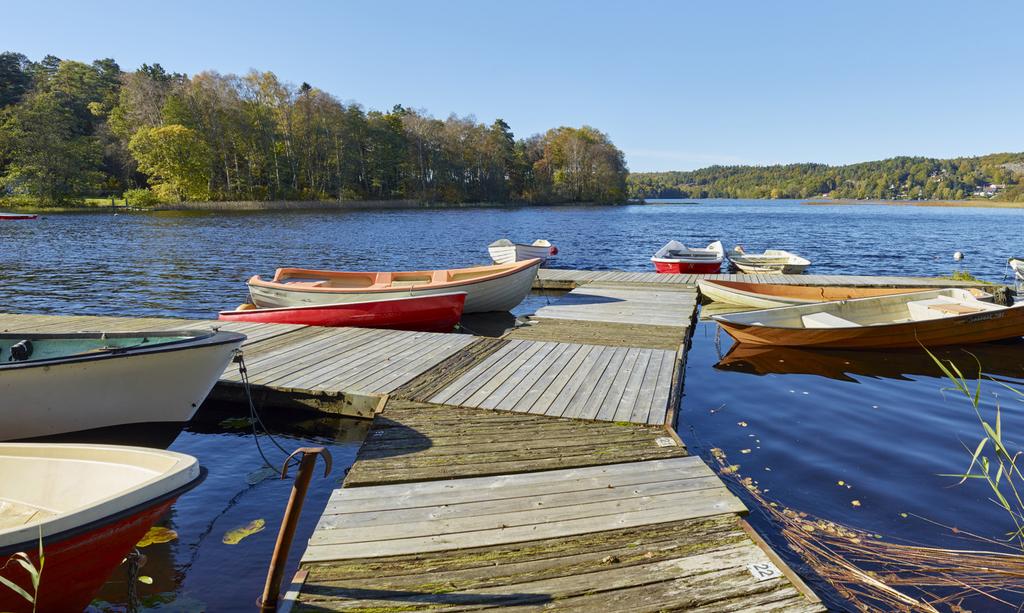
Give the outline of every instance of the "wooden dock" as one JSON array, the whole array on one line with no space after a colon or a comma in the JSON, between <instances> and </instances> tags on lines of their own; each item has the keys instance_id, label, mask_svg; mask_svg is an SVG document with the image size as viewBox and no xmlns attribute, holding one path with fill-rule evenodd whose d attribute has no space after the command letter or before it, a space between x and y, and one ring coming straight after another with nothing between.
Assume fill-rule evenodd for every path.
<instances>
[{"instance_id":1,"label":"wooden dock","mask_svg":"<svg viewBox=\"0 0 1024 613\"><path fill-rule=\"evenodd\" d=\"M334 491L304 554L282 610L375 612L486 609L590 611L733 610L822 611L821 602L744 521L745 506L699 458L690 456L675 431L675 416L682 390L685 359L697 305L696 275L542 270L536 286L567 291L501 338L343 328L325 328L173 319L0 315L0 329L10 331L139 330L215 326L246 333L245 363L256 400L262 407L315 409L373 418L369 432L341 488ZM771 281L814 284L939 286L966 285L946 280L894 277L772 276ZM231 366L214 392L222 397L241 398L240 372ZM757 282L765 276L713 275Z\"/></svg>"}]
</instances>

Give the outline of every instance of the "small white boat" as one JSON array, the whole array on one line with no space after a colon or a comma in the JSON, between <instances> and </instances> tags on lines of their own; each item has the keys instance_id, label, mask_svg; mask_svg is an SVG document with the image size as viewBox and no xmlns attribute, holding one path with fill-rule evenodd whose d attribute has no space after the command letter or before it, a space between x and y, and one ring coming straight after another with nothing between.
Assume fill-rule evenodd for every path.
<instances>
[{"instance_id":1,"label":"small white boat","mask_svg":"<svg viewBox=\"0 0 1024 613\"><path fill-rule=\"evenodd\" d=\"M1016 280L1019 282L1024 282L1024 259L1016 258L1011 258L1007 261L1009 265L1014 272Z\"/></svg>"},{"instance_id":2,"label":"small white boat","mask_svg":"<svg viewBox=\"0 0 1024 613\"><path fill-rule=\"evenodd\" d=\"M154 332L12 333L0 333L0 440L18 440L137 424L182 423L189 421L215 384L246 337L239 333L207 330L179 330Z\"/></svg>"},{"instance_id":3,"label":"small white boat","mask_svg":"<svg viewBox=\"0 0 1024 613\"><path fill-rule=\"evenodd\" d=\"M690 248L675 240L671 240L655 253L651 260L658 273L719 273L724 257L724 247L720 241L714 241L704 248Z\"/></svg>"},{"instance_id":4,"label":"small white boat","mask_svg":"<svg viewBox=\"0 0 1024 613\"><path fill-rule=\"evenodd\" d=\"M169 451L110 445L8 443L0 445L0 558L9 562L0 569L0 576L37 597L34 605L7 587L0 585L0 611L82 611L128 554L154 524L164 516L177 497L201 483L204 473L194 457ZM45 559L37 590L33 588L29 573L19 564L11 563L10 556L22 551L34 567L39 568L40 538ZM34 412L24 411L23 419L31 419Z\"/></svg>"},{"instance_id":5,"label":"small white boat","mask_svg":"<svg viewBox=\"0 0 1024 613\"><path fill-rule=\"evenodd\" d=\"M787 251L770 249L760 253L746 253L741 246L737 245L727 254L731 264L741 271L748 274L797 274L802 273L812 264L809 260Z\"/></svg>"},{"instance_id":6,"label":"small white boat","mask_svg":"<svg viewBox=\"0 0 1024 613\"><path fill-rule=\"evenodd\" d=\"M491 243L488 247L488 251L492 260L495 264L504 264L532 259L540 259L544 261L558 254L558 249L547 240L539 239L528 245L515 243L503 238Z\"/></svg>"}]
</instances>

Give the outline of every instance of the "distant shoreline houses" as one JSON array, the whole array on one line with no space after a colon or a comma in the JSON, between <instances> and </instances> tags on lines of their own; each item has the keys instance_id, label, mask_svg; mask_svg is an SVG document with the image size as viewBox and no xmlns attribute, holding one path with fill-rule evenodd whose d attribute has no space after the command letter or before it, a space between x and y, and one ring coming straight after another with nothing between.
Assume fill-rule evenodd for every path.
<instances>
[{"instance_id":1,"label":"distant shoreline houses","mask_svg":"<svg viewBox=\"0 0 1024 613\"><path fill-rule=\"evenodd\" d=\"M1006 189L1006 184L990 184L986 186L980 186L976 191L972 192L972 196L983 197L990 198L994 196L1000 191Z\"/></svg>"}]
</instances>

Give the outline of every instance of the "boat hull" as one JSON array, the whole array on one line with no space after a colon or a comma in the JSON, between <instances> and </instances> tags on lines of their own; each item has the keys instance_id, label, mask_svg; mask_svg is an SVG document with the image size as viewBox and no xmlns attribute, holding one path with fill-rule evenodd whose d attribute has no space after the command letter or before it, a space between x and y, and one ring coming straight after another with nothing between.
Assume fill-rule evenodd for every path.
<instances>
[{"instance_id":1,"label":"boat hull","mask_svg":"<svg viewBox=\"0 0 1024 613\"><path fill-rule=\"evenodd\" d=\"M716 320L728 334L741 343L760 344L793 347L848 349L875 349L927 347L982 343L1024 337L1024 306L933 320L842 328L781 328L731 322L716 318Z\"/></svg>"},{"instance_id":2,"label":"boat hull","mask_svg":"<svg viewBox=\"0 0 1024 613\"><path fill-rule=\"evenodd\" d=\"M1 213L0 214L0 221L23 220L36 219L38 215L32 214Z\"/></svg>"},{"instance_id":3,"label":"boat hull","mask_svg":"<svg viewBox=\"0 0 1024 613\"><path fill-rule=\"evenodd\" d=\"M396 299L284 308L225 311L218 314L221 320L242 322L292 324L333 327L346 326L433 332L450 332L459 323L466 297L464 292L407 297Z\"/></svg>"},{"instance_id":4,"label":"boat hull","mask_svg":"<svg viewBox=\"0 0 1024 613\"><path fill-rule=\"evenodd\" d=\"M791 285L787 284L751 283L725 281L698 280L698 287L702 296L716 302L756 308L769 308L859 298L885 296L927 291L927 288L901 288Z\"/></svg>"},{"instance_id":5,"label":"boat hull","mask_svg":"<svg viewBox=\"0 0 1024 613\"><path fill-rule=\"evenodd\" d=\"M345 303L420 296L427 296L457 292L467 292L463 312L468 313L509 311L521 303L531 289L541 263L538 259L533 264L515 269L504 274L460 283L445 283L440 288L427 285L367 290L362 289L326 290L309 289L299 286L293 287L280 283L249 282L250 295L254 304L262 308L274 308Z\"/></svg>"},{"instance_id":6,"label":"boat hull","mask_svg":"<svg viewBox=\"0 0 1024 613\"><path fill-rule=\"evenodd\" d=\"M87 607L95 595L120 564L125 557L147 532L168 510L174 501L173 498L149 506L126 517L105 522L77 535L65 538L43 538L45 563L39 586L36 611L82 611ZM13 613L33 612L32 605L10 590L0 587L0 610ZM32 590L28 576L19 565L9 564L0 575L17 583L31 594ZM18 550L29 553L34 565L38 563L38 541L29 541L6 549L1 555L5 558Z\"/></svg>"},{"instance_id":7,"label":"boat hull","mask_svg":"<svg viewBox=\"0 0 1024 613\"><path fill-rule=\"evenodd\" d=\"M156 423L177 423L189 421L217 381L244 339L242 335L230 334L230 341L169 349L36 364L25 364L0 370L0 396L3 400L0 412L0 440L28 439L129 424Z\"/></svg>"},{"instance_id":8,"label":"boat hull","mask_svg":"<svg viewBox=\"0 0 1024 613\"><path fill-rule=\"evenodd\" d=\"M730 260L734 266L742 272L748 274L803 274L809 266L809 264L793 264L783 263L779 264L771 263L752 263L734 260Z\"/></svg>"},{"instance_id":9,"label":"boat hull","mask_svg":"<svg viewBox=\"0 0 1024 613\"><path fill-rule=\"evenodd\" d=\"M721 261L709 262L664 261L653 261L657 273L668 274L712 274L720 272L721 266Z\"/></svg>"}]
</instances>

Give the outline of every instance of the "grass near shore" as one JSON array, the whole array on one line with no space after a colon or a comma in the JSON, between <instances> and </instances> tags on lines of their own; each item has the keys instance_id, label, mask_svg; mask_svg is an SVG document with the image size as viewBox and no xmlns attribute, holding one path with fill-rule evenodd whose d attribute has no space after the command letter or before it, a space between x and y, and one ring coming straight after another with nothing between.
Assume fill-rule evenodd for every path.
<instances>
[{"instance_id":1,"label":"grass near shore","mask_svg":"<svg viewBox=\"0 0 1024 613\"><path fill-rule=\"evenodd\" d=\"M875 199L868 200L846 199L815 199L801 202L806 205L868 205L891 206L911 206L934 207L959 208L979 207L988 208L1009 208L1013 209L1024 208L1024 202L996 201L985 199L952 201L948 200L897 200Z\"/></svg>"}]
</instances>

